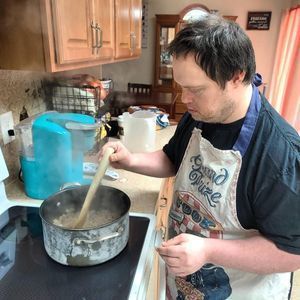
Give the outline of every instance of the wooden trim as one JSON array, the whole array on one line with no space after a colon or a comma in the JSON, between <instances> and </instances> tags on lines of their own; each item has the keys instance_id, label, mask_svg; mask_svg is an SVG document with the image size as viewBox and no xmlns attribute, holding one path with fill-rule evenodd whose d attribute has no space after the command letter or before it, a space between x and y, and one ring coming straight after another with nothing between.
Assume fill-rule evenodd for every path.
<instances>
[{"instance_id":1,"label":"wooden trim","mask_svg":"<svg viewBox=\"0 0 300 300\"><path fill-rule=\"evenodd\" d=\"M167 241L168 217L169 211L172 204L173 195L174 181L174 177L170 177L163 180L159 194L156 204L155 211L157 223L156 224L156 230L161 230L163 234L163 239Z\"/></svg>"},{"instance_id":2,"label":"wooden trim","mask_svg":"<svg viewBox=\"0 0 300 300\"><path fill-rule=\"evenodd\" d=\"M234 22L235 22L238 17L239 16L235 16L223 15L222 17L225 19L230 20Z\"/></svg>"},{"instance_id":3,"label":"wooden trim","mask_svg":"<svg viewBox=\"0 0 300 300\"><path fill-rule=\"evenodd\" d=\"M165 14L156 14L156 22L162 26L176 26L176 25L179 21L180 20L180 16L179 15Z\"/></svg>"},{"instance_id":4,"label":"wooden trim","mask_svg":"<svg viewBox=\"0 0 300 300\"><path fill-rule=\"evenodd\" d=\"M50 0L40 0L40 8L42 32L42 36L44 51L44 57L45 71L53 71L52 67L55 63L54 37L54 35L52 25L52 6Z\"/></svg>"}]
</instances>

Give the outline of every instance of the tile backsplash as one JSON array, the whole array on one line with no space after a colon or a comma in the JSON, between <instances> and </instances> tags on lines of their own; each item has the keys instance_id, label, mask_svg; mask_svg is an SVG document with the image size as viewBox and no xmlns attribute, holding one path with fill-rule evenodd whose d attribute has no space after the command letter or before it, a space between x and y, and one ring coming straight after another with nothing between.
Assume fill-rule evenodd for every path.
<instances>
[{"instance_id":1,"label":"tile backsplash","mask_svg":"<svg viewBox=\"0 0 300 300\"><path fill-rule=\"evenodd\" d=\"M44 99L45 98L41 87L43 79L50 79L54 77L69 76L76 74L88 74L100 79L102 75L102 66L96 66L94 67L86 68L56 73L50 73L26 71L22 71L0 70L0 114L12 111L15 126L19 123L20 115L24 105L30 117L31 116L46 110L46 103ZM10 183L17 179L20 168L18 152L18 144L16 140L6 145L3 144L3 140L0 131L0 146L4 156L9 172L9 178L5 179L5 183Z\"/></svg>"},{"instance_id":2,"label":"tile backsplash","mask_svg":"<svg viewBox=\"0 0 300 300\"><path fill-rule=\"evenodd\" d=\"M22 71L14 71L0 70L0 114L10 111L12 111L14 122L15 125L19 123L20 114L24 106L25 106L29 116L33 115L40 112L45 111L46 107L43 97L41 86L41 81L50 75L45 73ZM16 140L4 146L1 136L0 144L9 172L9 178L4 182L8 183L14 181L18 176L20 167L18 153L18 144Z\"/></svg>"}]
</instances>

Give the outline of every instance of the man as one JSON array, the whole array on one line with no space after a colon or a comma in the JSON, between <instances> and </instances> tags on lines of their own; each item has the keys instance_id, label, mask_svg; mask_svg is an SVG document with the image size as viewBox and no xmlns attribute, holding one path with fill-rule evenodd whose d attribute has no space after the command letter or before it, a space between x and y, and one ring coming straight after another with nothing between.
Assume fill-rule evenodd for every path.
<instances>
[{"instance_id":1,"label":"man","mask_svg":"<svg viewBox=\"0 0 300 300\"><path fill-rule=\"evenodd\" d=\"M280 117L254 85L255 65L254 51L250 40L238 25L214 15L209 15L200 21L189 25L179 32L169 47L170 53L173 57L173 69L174 79L182 88L182 101L188 109L178 125L175 134L163 149L152 153L131 153L120 143L107 143L116 150L110 158L112 166L151 176L164 177L176 175L173 202L169 216L169 240L162 244L157 250L168 266L167 299L288 299L291 285L291 272L300 268L300 161L299 157L300 141L298 134Z\"/></svg>"}]
</instances>

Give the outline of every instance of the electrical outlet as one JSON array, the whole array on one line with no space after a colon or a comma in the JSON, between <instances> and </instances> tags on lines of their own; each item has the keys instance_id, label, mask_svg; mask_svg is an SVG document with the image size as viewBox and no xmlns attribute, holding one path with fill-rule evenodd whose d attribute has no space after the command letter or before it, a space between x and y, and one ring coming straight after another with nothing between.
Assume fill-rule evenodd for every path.
<instances>
[{"instance_id":1,"label":"electrical outlet","mask_svg":"<svg viewBox=\"0 0 300 300\"><path fill-rule=\"evenodd\" d=\"M8 132L10 130L14 130L14 123L12 113L11 111L5 113L0 115L0 127L2 135L4 145L9 143L15 139L15 136L10 136Z\"/></svg>"}]
</instances>

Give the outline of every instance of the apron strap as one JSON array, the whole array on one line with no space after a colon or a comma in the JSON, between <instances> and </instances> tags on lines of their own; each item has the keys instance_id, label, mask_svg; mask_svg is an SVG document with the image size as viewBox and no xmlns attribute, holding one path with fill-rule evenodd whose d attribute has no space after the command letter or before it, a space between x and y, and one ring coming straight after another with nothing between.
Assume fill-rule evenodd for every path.
<instances>
[{"instance_id":1,"label":"apron strap","mask_svg":"<svg viewBox=\"0 0 300 300\"><path fill-rule=\"evenodd\" d=\"M261 100L258 89L257 88L253 83L252 86L252 95L249 107L243 124L238 138L235 143L233 147L233 150L239 151L243 157L246 152L250 143L256 124L261 106Z\"/></svg>"}]
</instances>

